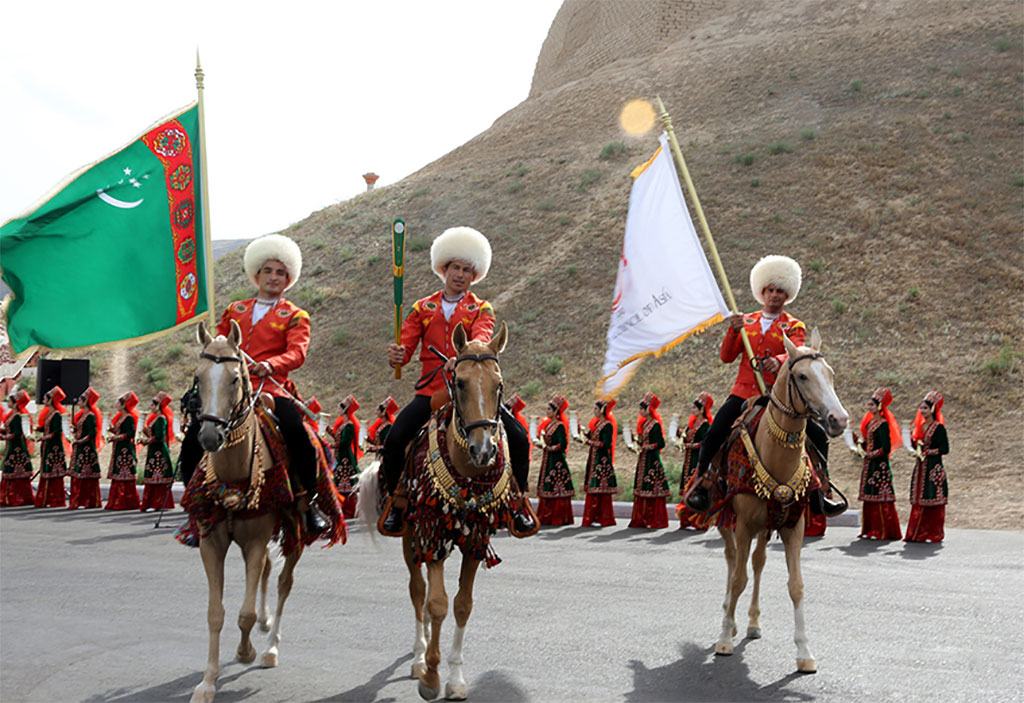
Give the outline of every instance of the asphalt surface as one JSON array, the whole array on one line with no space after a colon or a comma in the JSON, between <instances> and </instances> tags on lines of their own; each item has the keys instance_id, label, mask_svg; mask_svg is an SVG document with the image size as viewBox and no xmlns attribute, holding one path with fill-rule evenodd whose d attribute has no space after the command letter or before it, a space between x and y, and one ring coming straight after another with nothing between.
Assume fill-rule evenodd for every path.
<instances>
[{"instance_id":1,"label":"asphalt surface","mask_svg":"<svg viewBox=\"0 0 1024 703\"><path fill-rule=\"evenodd\" d=\"M857 541L855 527L830 527L825 537L806 540L803 562L809 640L820 670L816 675L796 674L792 615L780 542L770 544L762 591L762 640L743 640L750 589L740 601L735 655L716 658L712 650L720 627L725 568L718 534L630 530L622 520L616 528L559 527L522 541L500 536L494 544L504 563L479 575L465 643L465 670L471 701L1007 701L1024 699L1020 608L1024 594L1024 532L949 530L942 546ZM152 514L19 508L0 510L0 701L186 701L202 676L206 655L206 582L197 552L174 543L171 529L154 529ZM240 552L229 553L218 701L418 701L415 682L408 678L414 628L399 540L370 537L354 525L348 545L308 551L298 566L295 588L285 610L280 667L267 670L233 661L243 581ZM451 615L442 637L442 676L454 626ZM449 596L455 596L457 564L448 569ZM256 647L263 651L265 638L257 629ZM163 524L180 520L177 510Z\"/></svg>"}]
</instances>

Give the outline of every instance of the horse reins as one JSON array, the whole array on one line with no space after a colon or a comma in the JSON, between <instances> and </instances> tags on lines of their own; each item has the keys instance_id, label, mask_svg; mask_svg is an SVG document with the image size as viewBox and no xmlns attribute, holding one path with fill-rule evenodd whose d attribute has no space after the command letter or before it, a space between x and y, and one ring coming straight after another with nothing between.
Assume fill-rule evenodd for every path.
<instances>
[{"instance_id":1,"label":"horse reins","mask_svg":"<svg viewBox=\"0 0 1024 703\"><path fill-rule=\"evenodd\" d=\"M498 365L498 357L494 354L466 354L456 357L451 378L443 372L444 365L450 359L432 345L428 349L443 361L442 365L433 371L428 378L433 378L434 373L441 372L453 406L453 414L452 423L456 430L456 436L461 445L468 446L468 433L474 429L485 428L494 431L498 426L502 404L503 384L499 383L497 409L494 419L481 420L466 424L463 417L456 394L452 385L456 369L460 363L468 361L481 362L492 360Z\"/></svg>"},{"instance_id":2,"label":"horse reins","mask_svg":"<svg viewBox=\"0 0 1024 703\"><path fill-rule=\"evenodd\" d=\"M787 361L788 378L787 380L790 399L796 394L806 411L811 409L792 372L794 364L806 359L815 360L825 357L821 352L811 352ZM798 413L794 407L790 407L781 402L776 396L773 386L770 396L771 403L784 414L794 419L805 419L812 418L813 414L809 412Z\"/></svg>"},{"instance_id":3,"label":"horse reins","mask_svg":"<svg viewBox=\"0 0 1024 703\"><path fill-rule=\"evenodd\" d=\"M229 435L244 427L259 397L259 392L262 388L262 381L259 389L253 394L251 386L251 378L247 380L244 387L242 398L234 404L227 420L222 419L218 416L206 413L199 414L196 418L198 422L208 421L225 428ZM204 351L200 353L200 358L210 360L217 364L233 362L240 364L244 363L243 359L233 356L217 356ZM198 377L196 376L193 383L193 388L198 390Z\"/></svg>"}]
</instances>

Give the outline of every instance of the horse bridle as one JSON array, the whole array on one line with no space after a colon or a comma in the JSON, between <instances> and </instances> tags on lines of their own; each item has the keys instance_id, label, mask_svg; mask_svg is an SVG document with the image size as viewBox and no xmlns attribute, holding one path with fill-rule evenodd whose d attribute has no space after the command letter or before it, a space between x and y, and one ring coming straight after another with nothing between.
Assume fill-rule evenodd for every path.
<instances>
[{"instance_id":1,"label":"horse bridle","mask_svg":"<svg viewBox=\"0 0 1024 703\"><path fill-rule=\"evenodd\" d=\"M453 386L453 382L458 365L466 361L481 362L492 360L499 364L497 354L465 354L459 356L455 359L451 378L442 373L453 407L453 424L460 439L468 444L468 433L474 429L485 428L493 432L498 427L502 403L503 383L499 383L498 390L498 400L494 419L481 420L466 424L463 417ZM429 349L445 363L448 361L448 357L431 345Z\"/></svg>"},{"instance_id":2,"label":"horse bridle","mask_svg":"<svg viewBox=\"0 0 1024 703\"><path fill-rule=\"evenodd\" d=\"M807 412L811 408L797 382L795 376L792 372L795 364L803 360L814 360L824 358L823 354L819 352L813 352L801 355L787 361L789 396L791 400L796 395ZM809 412L797 413L795 406L791 407L786 406L777 399L773 388L770 397L772 404L787 416L796 419L803 419L814 418L815 414Z\"/></svg>"},{"instance_id":3,"label":"horse bridle","mask_svg":"<svg viewBox=\"0 0 1024 703\"><path fill-rule=\"evenodd\" d=\"M242 377L247 379L243 388L243 396L234 404L227 420L223 419L216 415L202 413L197 416L197 422L208 421L225 428L228 434L242 426L248 418L259 396L259 391L253 394L250 381L244 376ZM204 351L199 354L200 359L207 359L217 364L226 363L245 363L242 358L234 356L217 356ZM198 397L198 378L196 374L193 381L193 388L196 392ZM202 411L201 400L198 409Z\"/></svg>"}]
</instances>

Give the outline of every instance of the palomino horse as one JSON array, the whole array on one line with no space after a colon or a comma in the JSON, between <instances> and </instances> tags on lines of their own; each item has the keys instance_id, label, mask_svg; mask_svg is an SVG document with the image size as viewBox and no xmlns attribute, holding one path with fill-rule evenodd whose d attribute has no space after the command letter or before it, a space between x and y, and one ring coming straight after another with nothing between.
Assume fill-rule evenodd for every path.
<instances>
[{"instance_id":1,"label":"palomino horse","mask_svg":"<svg viewBox=\"0 0 1024 703\"><path fill-rule=\"evenodd\" d=\"M209 640L208 660L203 679L193 692L192 703L213 701L219 672L219 642L225 614L223 598L225 556L232 541L238 544L244 557L246 577L244 600L238 617L241 639L237 649L238 662L249 663L256 658L256 650L249 638L257 619L256 599L258 587L262 584L260 628L270 632L268 648L261 658L261 667L277 666L282 609L293 585L294 570L303 550L302 541L285 559L278 581L278 598L275 617L269 617L266 606L266 590L272 564L269 547L279 516L273 509L251 518L237 517L229 510L226 519L220 521L200 540L199 549L208 580L209 592L208 614ZM266 440L259 428L255 406L257 401L240 348L241 331L233 320L229 337L211 338L204 323L199 323L197 337L202 350L196 369L197 386L203 414L199 418L199 443L207 453L208 467L221 485L245 484L258 487L272 460ZM249 496L237 496L242 502Z\"/></svg>"},{"instance_id":2,"label":"palomino horse","mask_svg":"<svg viewBox=\"0 0 1024 703\"><path fill-rule=\"evenodd\" d=\"M417 620L412 675L419 680L419 694L428 701L439 695L440 632L448 610L448 598L444 582L444 563L454 546L459 546L463 555L457 593L453 602L457 626L448 660L450 671L444 694L448 700L465 700L469 691L462 672L464 632L473 606L472 597L475 576L483 558L491 565L498 561L489 546L490 534L510 523L511 477L499 440L499 410L502 379L497 357L507 341L507 328L504 322L489 343L468 340L461 324L455 327L452 343L456 351L450 417L447 427L437 427L438 420L432 420L423 444L411 446L406 467L412 478L407 523L402 539L404 559L410 574L409 591ZM359 481L359 509L370 529L374 529L378 511L379 482L375 464L361 474ZM429 623L424 622L424 602L430 615ZM425 563L427 574L426 583L420 566ZM437 442L442 431L445 444Z\"/></svg>"},{"instance_id":3,"label":"palomino horse","mask_svg":"<svg viewBox=\"0 0 1024 703\"><path fill-rule=\"evenodd\" d=\"M787 337L783 336L788 359L780 369L770 397L770 405L763 415L753 439L753 445L770 479L758 481L757 457L750 457L759 493L782 499L783 508L802 504L791 501L800 496L807 484L809 467L804 458L804 441L807 418L814 418L835 438L847 427L848 415L833 389L833 372L822 356L820 335L816 327L812 333L810 347L796 347ZM760 579L766 556L766 544L771 530L768 524L770 509L779 507L753 493L739 492L731 498L731 508L736 517L735 528L721 527L720 531L725 541L725 555L728 567L727 585L721 634L715 648L717 655L731 655L733 651L732 639L737 633L735 614L737 602L747 583L746 566L752 539L756 534L758 541L753 556L754 585L749 614L747 638L761 637L759 599ZM793 526L778 528L784 546L789 577L788 588L794 609L798 672L814 673L817 665L809 648L805 627L800 557L805 527L803 510Z\"/></svg>"}]
</instances>

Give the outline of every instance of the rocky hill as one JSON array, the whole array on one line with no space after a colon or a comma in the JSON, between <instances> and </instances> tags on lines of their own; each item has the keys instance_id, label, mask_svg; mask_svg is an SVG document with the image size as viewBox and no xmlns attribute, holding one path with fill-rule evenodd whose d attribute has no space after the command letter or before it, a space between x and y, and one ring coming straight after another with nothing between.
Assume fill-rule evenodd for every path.
<instances>
[{"instance_id":1,"label":"rocky hill","mask_svg":"<svg viewBox=\"0 0 1024 703\"><path fill-rule=\"evenodd\" d=\"M410 397L413 371L395 382L384 363L384 349L392 334L389 222L399 215L409 224L406 294L409 301L433 291L438 283L428 267L429 242L443 228L462 223L488 234L496 254L491 273L478 289L511 327L510 343L502 364L508 388L530 395L529 412L540 415L546 395L561 391L585 417L603 358L610 302L628 203L631 170L656 148L656 129L638 139L620 132L618 113L627 100L661 95L670 113L734 290L743 309L756 309L746 284L749 267L764 253L786 253L803 263L805 284L791 312L822 331L840 395L855 418L876 386L892 388L896 417L907 423L926 390L941 389L951 438L949 521L958 526L1019 527L1024 512L1010 491L1021 470L1024 289L1022 227L1024 100L1020 4L1014 0L985 2L863 0L857 3L687 0L568 2L559 11L542 50L529 99L497 119L491 128L403 181L321 210L286 230L306 252L303 276L292 298L312 313L314 332L309 361L296 377L306 394L315 393L327 409L352 392L369 407L388 394ZM685 409L700 389L723 401L736 370L716 360L723 329L715 328L659 359L646 362L619 399L624 419L647 389L660 393L666 412ZM158 384L181 391L191 378L190 336L133 349L127 357L129 385L144 394ZM218 306L248 293L238 250L217 262ZM855 500L859 467L841 446L834 449L834 476ZM912 463L903 451L893 459L902 512ZM100 354L95 363L110 371L111 355Z\"/></svg>"}]
</instances>

